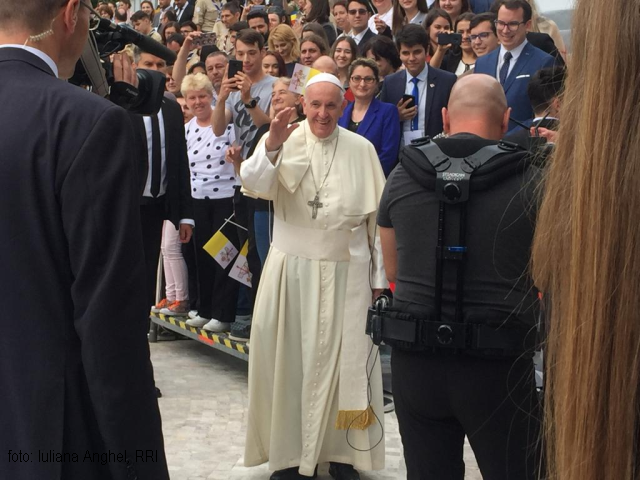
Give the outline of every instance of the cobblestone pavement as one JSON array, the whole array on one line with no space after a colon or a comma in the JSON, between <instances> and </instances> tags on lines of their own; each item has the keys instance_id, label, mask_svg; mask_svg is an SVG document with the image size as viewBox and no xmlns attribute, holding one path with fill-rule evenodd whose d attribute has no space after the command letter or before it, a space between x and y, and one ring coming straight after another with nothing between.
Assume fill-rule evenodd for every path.
<instances>
[{"instance_id":1,"label":"cobblestone pavement","mask_svg":"<svg viewBox=\"0 0 640 480\"><path fill-rule=\"evenodd\" d=\"M247 468L243 467L243 454L245 434L245 418L247 406L247 362L193 341L162 341L151 345L151 353L157 386L162 390L163 396L159 401L162 414L166 448L170 472L172 480L268 480L269 474L266 464L259 467ZM386 440L386 470L379 472L361 472L361 480L399 480L407 477L402 454L402 448L396 416L392 413L385 416ZM465 462L467 466L467 480L481 480L471 449L467 444L465 450ZM318 480L329 480L328 465L320 465Z\"/></svg>"}]
</instances>

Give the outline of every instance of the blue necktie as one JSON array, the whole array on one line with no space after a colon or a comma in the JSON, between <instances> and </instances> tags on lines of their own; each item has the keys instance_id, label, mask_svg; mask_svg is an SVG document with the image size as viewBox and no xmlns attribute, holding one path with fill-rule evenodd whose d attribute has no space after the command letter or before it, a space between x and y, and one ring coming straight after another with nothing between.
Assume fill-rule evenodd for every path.
<instances>
[{"instance_id":1,"label":"blue necktie","mask_svg":"<svg viewBox=\"0 0 640 480\"><path fill-rule=\"evenodd\" d=\"M414 84L412 94L414 98L414 102L416 107L418 108L418 112L412 121L412 125L411 130L418 130L419 120L419 94L418 83L421 79L415 77L410 80Z\"/></svg>"},{"instance_id":2,"label":"blue necktie","mask_svg":"<svg viewBox=\"0 0 640 480\"><path fill-rule=\"evenodd\" d=\"M504 85L507 79L510 66L510 61L512 57L512 56L511 52L506 52L504 56L504 62L499 74L499 78L501 85L505 86Z\"/></svg>"}]
</instances>

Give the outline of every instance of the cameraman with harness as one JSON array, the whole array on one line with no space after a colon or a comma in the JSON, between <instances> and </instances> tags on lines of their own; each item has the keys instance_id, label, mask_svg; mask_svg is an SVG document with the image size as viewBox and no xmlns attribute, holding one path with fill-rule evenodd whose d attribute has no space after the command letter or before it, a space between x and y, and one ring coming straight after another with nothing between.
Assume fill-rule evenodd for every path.
<instances>
[{"instance_id":1,"label":"cameraman with harness","mask_svg":"<svg viewBox=\"0 0 640 480\"><path fill-rule=\"evenodd\" d=\"M407 468L407 479L463 480L464 476L463 445L467 435L484 480L534 479L539 458L535 449L539 428L537 399L532 358L537 338L537 294L527 274L535 217L534 191L540 172L529 161L527 150L499 141L507 130L510 111L499 83L487 75L474 75L459 80L452 91L448 109L442 109L446 138L439 140L420 139L401 150L400 164L389 177L380 205L378 218L387 277L397 285L393 302L378 301L370 311L367 329L375 343L392 345L393 391Z\"/></svg>"}]
</instances>

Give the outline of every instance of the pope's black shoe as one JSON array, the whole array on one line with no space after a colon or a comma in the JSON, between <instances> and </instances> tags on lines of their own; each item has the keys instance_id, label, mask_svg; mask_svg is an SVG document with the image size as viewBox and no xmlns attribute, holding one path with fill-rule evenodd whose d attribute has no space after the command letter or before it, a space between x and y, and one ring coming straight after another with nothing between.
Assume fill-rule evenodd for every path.
<instances>
[{"instance_id":1,"label":"pope's black shoe","mask_svg":"<svg viewBox=\"0 0 640 480\"><path fill-rule=\"evenodd\" d=\"M272 475L270 476L270 480L299 480L312 479L316 478L317 474L317 465L315 471L312 477L310 477L299 474L299 467L294 467L286 469L274 471Z\"/></svg>"},{"instance_id":2,"label":"pope's black shoe","mask_svg":"<svg viewBox=\"0 0 640 480\"><path fill-rule=\"evenodd\" d=\"M330 462L329 474L336 480L360 480L360 474L356 471L352 465L334 462Z\"/></svg>"}]
</instances>

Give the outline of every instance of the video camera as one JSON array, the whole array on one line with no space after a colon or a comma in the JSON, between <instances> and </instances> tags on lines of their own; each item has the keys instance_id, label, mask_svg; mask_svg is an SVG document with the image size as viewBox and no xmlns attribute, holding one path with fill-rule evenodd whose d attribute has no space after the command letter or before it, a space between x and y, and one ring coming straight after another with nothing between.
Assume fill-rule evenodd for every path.
<instances>
[{"instance_id":1,"label":"video camera","mask_svg":"<svg viewBox=\"0 0 640 480\"><path fill-rule=\"evenodd\" d=\"M124 49L126 45L135 44L142 50L165 60L169 65L176 61L176 54L151 38L141 34L130 27L117 25L108 20L103 18L96 29L91 32L83 53L76 66L75 74L69 81L77 86L90 86L94 92L104 97L109 97L112 102L134 113L145 115L151 115L157 113L160 109L165 87L165 76L159 72L141 69L137 70L138 82L138 87L122 82L116 82L113 73L113 67L110 60L111 55Z\"/></svg>"}]
</instances>

